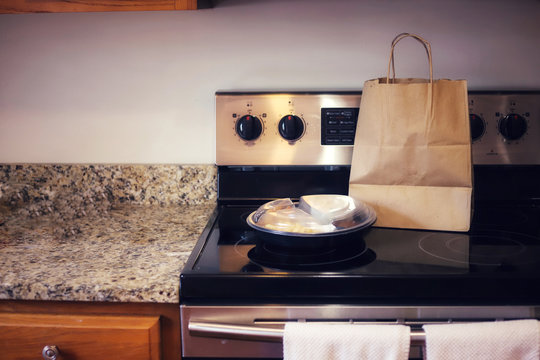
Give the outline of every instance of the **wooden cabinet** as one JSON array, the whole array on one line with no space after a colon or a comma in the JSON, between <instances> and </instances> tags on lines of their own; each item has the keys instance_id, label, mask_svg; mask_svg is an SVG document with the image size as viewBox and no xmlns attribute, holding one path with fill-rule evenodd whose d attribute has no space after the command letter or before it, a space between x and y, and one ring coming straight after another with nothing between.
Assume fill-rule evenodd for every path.
<instances>
[{"instance_id":1,"label":"wooden cabinet","mask_svg":"<svg viewBox=\"0 0 540 360\"><path fill-rule=\"evenodd\" d=\"M47 345L51 352L58 350L58 360L123 359L140 360L180 359L180 339L179 306L175 304L129 304L107 303L71 303L40 301L0 301L0 358L18 360L43 359L42 352Z\"/></svg>"},{"instance_id":2,"label":"wooden cabinet","mask_svg":"<svg viewBox=\"0 0 540 360\"><path fill-rule=\"evenodd\" d=\"M0 0L0 14L5 13L21 13L44 12L92 12L115 11L140 11L163 10L192 10L211 7L212 3L211 0L98 0L79 0L75 1L69 0Z\"/></svg>"},{"instance_id":3,"label":"wooden cabinet","mask_svg":"<svg viewBox=\"0 0 540 360\"><path fill-rule=\"evenodd\" d=\"M8 359L36 359L47 345L53 353L53 346L59 353L58 359L70 359L87 360L113 358L120 359L160 360L160 332L158 316L122 316L100 315L50 315L14 313L12 314L0 314L0 346L3 355Z\"/></svg>"}]
</instances>

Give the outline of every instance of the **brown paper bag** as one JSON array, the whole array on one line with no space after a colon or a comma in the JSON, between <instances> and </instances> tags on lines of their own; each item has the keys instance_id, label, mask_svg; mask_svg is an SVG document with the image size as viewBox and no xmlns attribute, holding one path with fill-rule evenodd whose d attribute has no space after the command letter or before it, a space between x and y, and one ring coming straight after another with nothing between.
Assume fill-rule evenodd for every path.
<instances>
[{"instance_id":1,"label":"brown paper bag","mask_svg":"<svg viewBox=\"0 0 540 360\"><path fill-rule=\"evenodd\" d=\"M349 187L349 195L373 206L378 219L374 226L438 230L469 231L471 215L472 179L471 143L468 110L467 87L465 80L433 80L431 49L430 44L418 35L404 33L397 36L392 43L388 68L387 77L366 81L363 89L354 146ZM429 57L430 79L401 79L390 78L390 68L394 69L393 56L395 45L405 37L412 37L423 44Z\"/></svg>"}]
</instances>

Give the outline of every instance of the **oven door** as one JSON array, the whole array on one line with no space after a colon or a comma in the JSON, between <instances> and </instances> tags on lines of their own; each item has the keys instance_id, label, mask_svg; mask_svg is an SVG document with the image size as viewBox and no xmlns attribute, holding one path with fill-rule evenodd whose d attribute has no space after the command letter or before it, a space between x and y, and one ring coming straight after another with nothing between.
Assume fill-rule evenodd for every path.
<instances>
[{"instance_id":1,"label":"oven door","mask_svg":"<svg viewBox=\"0 0 540 360\"><path fill-rule=\"evenodd\" d=\"M440 323L511 320L516 319L540 318L540 307L518 306L366 306L328 305L302 306L270 305L248 306L203 306L181 305L182 345L183 359L214 358L282 358L283 350L282 343L284 323L292 321L319 322L365 324L403 324L411 327L411 344L410 359L422 359L422 347L425 341L422 325Z\"/></svg>"}]
</instances>

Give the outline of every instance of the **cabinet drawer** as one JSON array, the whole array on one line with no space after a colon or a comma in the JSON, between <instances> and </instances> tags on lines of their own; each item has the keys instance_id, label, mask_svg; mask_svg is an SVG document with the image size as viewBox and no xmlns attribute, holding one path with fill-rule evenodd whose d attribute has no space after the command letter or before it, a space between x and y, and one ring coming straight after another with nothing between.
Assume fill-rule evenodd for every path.
<instances>
[{"instance_id":1,"label":"cabinet drawer","mask_svg":"<svg viewBox=\"0 0 540 360\"><path fill-rule=\"evenodd\" d=\"M42 359L42 349L46 346L56 346L59 351L58 360L123 359L137 360L148 359L155 360L160 359L160 333L159 316L122 316L100 315L52 315L20 313L0 313L0 346L2 359Z\"/></svg>"}]
</instances>

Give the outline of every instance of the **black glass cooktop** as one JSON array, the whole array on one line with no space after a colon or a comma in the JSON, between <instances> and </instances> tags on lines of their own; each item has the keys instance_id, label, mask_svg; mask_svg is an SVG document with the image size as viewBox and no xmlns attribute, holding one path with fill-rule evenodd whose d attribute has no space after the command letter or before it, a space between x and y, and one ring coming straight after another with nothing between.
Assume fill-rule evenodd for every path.
<instances>
[{"instance_id":1,"label":"black glass cooktop","mask_svg":"<svg viewBox=\"0 0 540 360\"><path fill-rule=\"evenodd\" d=\"M540 296L540 206L529 203L506 205L487 204L475 209L471 231L467 233L374 228L358 236L357 242L343 247L312 250L277 249L261 241L257 235L245 222L245 217L256 208L236 206L221 206L216 213L214 224L199 242L181 276L181 298L185 301L206 299L205 301L233 299L247 301L288 301L333 302L390 303L473 303L516 304L539 303Z\"/></svg>"}]
</instances>

